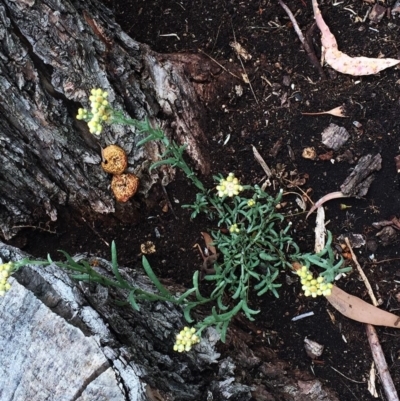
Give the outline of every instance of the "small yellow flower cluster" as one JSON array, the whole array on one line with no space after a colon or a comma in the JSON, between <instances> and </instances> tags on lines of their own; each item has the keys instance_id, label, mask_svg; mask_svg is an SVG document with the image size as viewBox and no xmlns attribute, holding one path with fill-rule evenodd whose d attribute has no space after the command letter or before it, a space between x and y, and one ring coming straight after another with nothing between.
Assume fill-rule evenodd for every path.
<instances>
[{"instance_id":1,"label":"small yellow flower cluster","mask_svg":"<svg viewBox=\"0 0 400 401\"><path fill-rule=\"evenodd\" d=\"M108 92L104 91L100 89L92 89L89 99L91 103L91 119L89 113L86 109L79 109L78 114L76 118L79 120L84 120L88 122L89 131L93 134L100 135L102 130L102 123L110 120L112 116L112 111L107 100Z\"/></svg>"},{"instance_id":2,"label":"small yellow flower cluster","mask_svg":"<svg viewBox=\"0 0 400 401\"><path fill-rule=\"evenodd\" d=\"M237 225L238 224L234 224L232 225L231 225L229 229L230 233L239 233L240 231L240 230Z\"/></svg>"},{"instance_id":3,"label":"small yellow flower cluster","mask_svg":"<svg viewBox=\"0 0 400 401\"><path fill-rule=\"evenodd\" d=\"M79 120L85 120L85 121L89 119L89 114L87 110L82 108L79 108L78 111L78 115L75 117Z\"/></svg>"},{"instance_id":4,"label":"small yellow flower cluster","mask_svg":"<svg viewBox=\"0 0 400 401\"><path fill-rule=\"evenodd\" d=\"M0 267L0 296L4 296L6 292L10 289L11 285L7 282L7 280L11 274L13 269L13 265L10 261L9 263L1 264Z\"/></svg>"},{"instance_id":5,"label":"small yellow flower cluster","mask_svg":"<svg viewBox=\"0 0 400 401\"><path fill-rule=\"evenodd\" d=\"M229 173L228 177L225 179L221 179L219 184L216 188L218 192L218 196L221 197L226 196L231 197L236 196L240 193L239 192L243 191L243 187L240 185L239 180L235 177L234 173Z\"/></svg>"},{"instance_id":6,"label":"small yellow flower cluster","mask_svg":"<svg viewBox=\"0 0 400 401\"><path fill-rule=\"evenodd\" d=\"M256 205L256 201L253 199L249 199L247 202L248 207L254 207Z\"/></svg>"},{"instance_id":7,"label":"small yellow flower cluster","mask_svg":"<svg viewBox=\"0 0 400 401\"><path fill-rule=\"evenodd\" d=\"M297 269L297 274L301 279L302 288L305 296L309 296L316 297L320 295L327 296L331 295L331 290L333 286L332 283L326 283L324 277L320 276L316 279L315 279L307 266L302 266L298 271Z\"/></svg>"},{"instance_id":8,"label":"small yellow flower cluster","mask_svg":"<svg viewBox=\"0 0 400 401\"><path fill-rule=\"evenodd\" d=\"M184 329L180 331L180 333L176 335L176 341L174 346L173 349L178 352L190 351L191 347L196 344L200 342L200 337L195 334L196 330L195 328L184 327Z\"/></svg>"}]
</instances>

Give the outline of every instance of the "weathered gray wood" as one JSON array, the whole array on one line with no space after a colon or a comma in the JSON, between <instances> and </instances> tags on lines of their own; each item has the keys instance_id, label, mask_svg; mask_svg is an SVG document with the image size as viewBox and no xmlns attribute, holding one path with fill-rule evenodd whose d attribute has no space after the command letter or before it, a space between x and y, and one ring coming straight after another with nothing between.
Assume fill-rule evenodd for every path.
<instances>
[{"instance_id":1,"label":"weathered gray wood","mask_svg":"<svg viewBox=\"0 0 400 401\"><path fill-rule=\"evenodd\" d=\"M139 313L128 307L115 306L115 299L123 299L124 294L92 285L83 285L71 280L67 274L54 265L44 267L28 265L14 275L12 287L0 301L0 401L45 401L107 400L142 401L204 401L209 398L215 401L248 401L252 399L270 401L284 399L288 401L338 401L334 394L321 386L320 382L310 375L291 372L289 364L278 361L273 352L264 346L253 351L249 347L252 341L250 335L234 327L228 332L228 346L232 357L220 356L214 348L218 338L212 330L205 334L201 342L188 353L179 354L172 351L175 335L184 325L181 311L168 303L141 303ZM151 290L152 286L148 279L135 269L120 268L124 278L146 290ZM3 261L18 260L24 256L21 251L0 242L0 256ZM102 274L110 273L110 263L97 258ZM213 366L218 372L212 373Z\"/></svg>"},{"instance_id":2,"label":"weathered gray wood","mask_svg":"<svg viewBox=\"0 0 400 401\"><path fill-rule=\"evenodd\" d=\"M115 203L109 188L111 178L100 169L100 145L117 143L128 152L130 169L141 177L141 191L145 194L159 176L149 176L148 169L149 161L156 159L161 151L154 143L141 150L136 147L139 137L132 128L114 126L106 130L99 141L89 133L86 124L75 119L78 107L87 106L90 88L99 87L108 90L114 107L125 112L127 116L140 119L147 117L156 124L161 124L177 141L188 145L188 152L202 173L208 173L208 162L200 147L207 142L201 127L203 113L194 88L188 77L192 68L198 65L199 55L189 62L191 58L167 57L156 53L128 37L113 20L109 11L96 0L0 0L0 234L9 239L17 230L12 227L44 220L56 220L59 205L69 205L87 217L97 213L111 213L115 211ZM172 171L166 170L165 175L170 175ZM133 203L129 203L128 207L134 208Z\"/></svg>"},{"instance_id":3,"label":"weathered gray wood","mask_svg":"<svg viewBox=\"0 0 400 401\"><path fill-rule=\"evenodd\" d=\"M341 186L341 190L344 195L349 196L362 197L366 195L371 184L375 177L373 173L380 170L381 166L382 158L380 154L376 154L375 157L368 153L368 155L361 157L357 165Z\"/></svg>"}]
</instances>

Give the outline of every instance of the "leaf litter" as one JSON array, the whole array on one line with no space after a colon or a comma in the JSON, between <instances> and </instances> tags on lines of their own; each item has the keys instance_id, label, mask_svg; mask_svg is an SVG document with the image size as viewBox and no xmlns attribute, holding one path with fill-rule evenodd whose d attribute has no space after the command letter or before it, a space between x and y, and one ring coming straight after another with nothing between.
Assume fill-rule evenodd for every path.
<instances>
[{"instance_id":1,"label":"leaf litter","mask_svg":"<svg viewBox=\"0 0 400 401\"><path fill-rule=\"evenodd\" d=\"M316 0L312 0L312 4L316 23L321 32L321 41L325 51L325 61L334 69L339 72L355 76L371 75L379 72L387 68L392 67L400 63L400 60L388 58L351 57L339 50L335 36L331 32L324 20Z\"/></svg>"}]
</instances>

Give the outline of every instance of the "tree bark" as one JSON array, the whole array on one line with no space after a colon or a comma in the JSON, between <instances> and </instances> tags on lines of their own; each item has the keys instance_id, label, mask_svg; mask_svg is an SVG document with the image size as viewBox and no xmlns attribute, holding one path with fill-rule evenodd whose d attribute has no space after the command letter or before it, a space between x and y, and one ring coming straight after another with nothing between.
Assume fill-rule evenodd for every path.
<instances>
[{"instance_id":1,"label":"tree bark","mask_svg":"<svg viewBox=\"0 0 400 401\"><path fill-rule=\"evenodd\" d=\"M172 350L176 334L184 325L182 312L167 302L141 302L139 313L128 306L118 306L116 300L125 299L127 294L92 284L75 283L63 270L54 265L45 267L28 264L11 277L12 287L0 301L0 400L5 401L41 401L45 400L60 401L204 401L208 400L219 401L338 401L337 397L310 374L291 370L288 364L278 360L273 351L263 346L250 348L254 340L252 335L233 326L228 332L227 345L219 349L225 352L221 355L214 348L219 336L211 328L189 353L179 354ZM121 267L120 272L125 279L147 291L153 291L153 286L140 271ZM3 262L16 261L25 256L20 250L0 242L0 257ZM110 263L98 258L86 259L103 274L112 277ZM81 259L85 255L77 255L75 259Z\"/></svg>"},{"instance_id":2,"label":"tree bark","mask_svg":"<svg viewBox=\"0 0 400 401\"><path fill-rule=\"evenodd\" d=\"M157 158L161 150L155 143L142 148L135 146L141 138L131 127L111 126L99 140L89 133L87 125L75 119L78 108L87 106L90 89L96 86L108 91L114 108L125 112L128 117L140 119L149 118L155 125L159 125L178 142L187 144L188 153L202 173L208 173L209 167L204 147L208 143L202 128L204 113L196 92L214 67L200 56L185 57L176 55L170 57L158 54L128 37L113 20L109 11L96 0L81 1L57 0L0 0L0 232L6 240L14 235L20 225L32 224L43 219L56 220L59 205L69 205L81 215L92 216L101 213L114 213L117 206L109 190L110 180L100 167L100 147L109 144L117 144L126 150L129 156L129 170L136 173L141 180L140 190L144 195L158 178L157 174L149 175L148 164ZM127 209L135 209L134 202L129 202L125 207L125 216L131 215ZM165 168L164 173L168 179L173 172Z\"/></svg>"}]
</instances>

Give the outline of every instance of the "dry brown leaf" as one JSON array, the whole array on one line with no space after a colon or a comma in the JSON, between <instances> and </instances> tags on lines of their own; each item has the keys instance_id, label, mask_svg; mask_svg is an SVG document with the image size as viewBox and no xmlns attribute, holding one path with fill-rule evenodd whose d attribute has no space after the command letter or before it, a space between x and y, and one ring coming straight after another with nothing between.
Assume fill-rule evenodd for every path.
<instances>
[{"instance_id":1,"label":"dry brown leaf","mask_svg":"<svg viewBox=\"0 0 400 401\"><path fill-rule=\"evenodd\" d=\"M400 317L389 312L380 309L356 297L349 294L335 286L333 286L331 295L326 297L329 303L336 309L345 316L353 320L374 325L391 327L396 328L400 328Z\"/></svg>"},{"instance_id":2,"label":"dry brown leaf","mask_svg":"<svg viewBox=\"0 0 400 401\"><path fill-rule=\"evenodd\" d=\"M336 39L323 19L316 0L312 0L313 9L316 23L321 32L321 42L325 49L325 60L332 68L342 73L359 76L375 74L386 68L394 66L400 63L400 60L388 58L383 58L351 57L339 51Z\"/></svg>"},{"instance_id":3,"label":"dry brown leaf","mask_svg":"<svg viewBox=\"0 0 400 401\"><path fill-rule=\"evenodd\" d=\"M241 44L235 41L233 41L228 44L232 47L237 55L246 61L250 60L252 57Z\"/></svg>"},{"instance_id":4,"label":"dry brown leaf","mask_svg":"<svg viewBox=\"0 0 400 401\"><path fill-rule=\"evenodd\" d=\"M339 117L347 118L347 116L345 114L345 110L344 106L339 106L335 108L328 111L316 112L303 112L300 114L305 115L313 116L324 115L331 115Z\"/></svg>"},{"instance_id":5,"label":"dry brown leaf","mask_svg":"<svg viewBox=\"0 0 400 401\"><path fill-rule=\"evenodd\" d=\"M211 243L213 243L213 241L211 237L208 233L204 232L201 232L202 235L205 242L207 248L211 253L212 254L216 254L217 252L215 246Z\"/></svg>"}]
</instances>

